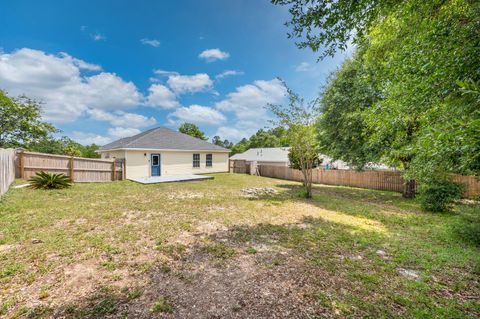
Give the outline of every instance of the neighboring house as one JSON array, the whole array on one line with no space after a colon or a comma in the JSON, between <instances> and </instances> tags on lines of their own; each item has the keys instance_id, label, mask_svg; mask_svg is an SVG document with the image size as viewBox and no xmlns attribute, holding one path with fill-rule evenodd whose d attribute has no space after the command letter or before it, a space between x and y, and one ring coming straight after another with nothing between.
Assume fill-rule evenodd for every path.
<instances>
[{"instance_id":1,"label":"neighboring house","mask_svg":"<svg viewBox=\"0 0 480 319\"><path fill-rule=\"evenodd\" d=\"M229 150L194 137L163 127L159 127L141 133L134 136L121 139L103 146L98 150L102 158L110 158L125 159L126 173L126 179L152 176L187 175L203 173L228 172Z\"/></svg>"},{"instance_id":2,"label":"neighboring house","mask_svg":"<svg viewBox=\"0 0 480 319\"><path fill-rule=\"evenodd\" d=\"M257 162L258 165L266 165L287 166L289 165L288 152L288 147L281 147L277 148L252 148L242 153L235 154L229 158L232 160L244 160L248 162L258 161Z\"/></svg>"},{"instance_id":3,"label":"neighboring house","mask_svg":"<svg viewBox=\"0 0 480 319\"><path fill-rule=\"evenodd\" d=\"M248 162L252 162L256 161L258 165L266 165L289 166L289 161L288 157L289 147L279 147L277 148L253 148L248 150L243 153L236 154L230 157L231 160L244 160ZM327 169L333 169L346 170L351 169L346 162L339 160L334 160L326 155L318 154L322 161L320 168ZM378 170L395 170L383 164L378 164L370 163L366 165L365 169Z\"/></svg>"}]
</instances>

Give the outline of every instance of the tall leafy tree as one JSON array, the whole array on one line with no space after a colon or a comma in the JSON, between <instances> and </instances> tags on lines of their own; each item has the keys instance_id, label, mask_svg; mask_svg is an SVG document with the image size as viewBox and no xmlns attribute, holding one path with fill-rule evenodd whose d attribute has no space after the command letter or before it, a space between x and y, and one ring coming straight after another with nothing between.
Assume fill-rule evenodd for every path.
<instances>
[{"instance_id":1,"label":"tall leafy tree","mask_svg":"<svg viewBox=\"0 0 480 319\"><path fill-rule=\"evenodd\" d=\"M230 149L233 145L234 144L227 139L222 140L220 137L221 136L214 136L212 139L212 143L219 146Z\"/></svg>"},{"instance_id":2,"label":"tall leafy tree","mask_svg":"<svg viewBox=\"0 0 480 319\"><path fill-rule=\"evenodd\" d=\"M98 158L101 156L95 151L99 148L97 145L93 144L85 146L81 144L74 141L68 137L64 136L60 138L55 138L49 135L48 137L25 146L26 149L37 152L54 154L76 156L91 158Z\"/></svg>"},{"instance_id":3,"label":"tall leafy tree","mask_svg":"<svg viewBox=\"0 0 480 319\"><path fill-rule=\"evenodd\" d=\"M406 176L411 180L448 171L469 171L475 174L475 153L478 149L478 139L474 138L478 132L478 113L468 97L462 93L462 88L457 81L477 83L480 79L480 2L468 0L432 0L418 1L412 0L394 1L380 0L376 1L320 0L279 0L274 3L291 5L292 20L288 23L292 28L291 36L301 40L299 46L320 50L323 46L325 54L333 54L353 40L359 48L366 81L372 83L379 98L361 112L348 110L347 114L339 115L343 121L348 115L359 116L363 122L362 137L370 149L375 151L381 161L405 168ZM413 182L408 182L404 196L412 196ZM428 161L431 157L440 158L437 154L448 155L444 160ZM360 81L351 89L355 91L365 82ZM357 155L364 150L352 143L352 149L358 149ZM456 152L452 150L453 141L457 142Z\"/></svg>"},{"instance_id":4,"label":"tall leafy tree","mask_svg":"<svg viewBox=\"0 0 480 319\"><path fill-rule=\"evenodd\" d=\"M6 93L0 90L0 147L6 148L9 147L23 147L28 144L46 138L49 134L58 131L53 125L42 120L41 115L41 109L39 104L33 100L23 96L16 98L9 97Z\"/></svg>"},{"instance_id":5,"label":"tall leafy tree","mask_svg":"<svg viewBox=\"0 0 480 319\"><path fill-rule=\"evenodd\" d=\"M343 63L342 67L330 76L327 84L320 95L319 104L319 110L321 114L317 122L318 137L321 151L335 159L343 160L353 167L361 169L369 162L379 161L379 153L377 148L373 148L369 143L369 138L371 134L368 130L363 112L368 109L381 98L379 93L375 88L364 67L361 53L357 52L354 56Z\"/></svg>"},{"instance_id":6,"label":"tall leafy tree","mask_svg":"<svg viewBox=\"0 0 480 319\"><path fill-rule=\"evenodd\" d=\"M313 183L312 171L319 162L319 152L318 143L316 135L314 123L317 115L314 109L315 101L305 104L304 99L287 87L289 101L287 105L269 105L270 110L277 117L276 124L283 127L286 131L286 139L290 146L289 151L289 157L292 167L298 169L302 172L304 189L306 198L312 198L312 181Z\"/></svg>"},{"instance_id":7,"label":"tall leafy tree","mask_svg":"<svg viewBox=\"0 0 480 319\"><path fill-rule=\"evenodd\" d=\"M239 142L232 146L231 151L232 149L231 155L234 155L238 153L242 153L246 151L250 148L250 144L248 139L244 138L243 139L239 141Z\"/></svg>"},{"instance_id":8,"label":"tall leafy tree","mask_svg":"<svg viewBox=\"0 0 480 319\"><path fill-rule=\"evenodd\" d=\"M207 137L206 137L204 132L200 130L200 128L196 125L192 123L186 123L188 122L181 124L178 130L179 130L179 132L189 135L193 137L198 138L203 140L207 140Z\"/></svg>"}]
</instances>

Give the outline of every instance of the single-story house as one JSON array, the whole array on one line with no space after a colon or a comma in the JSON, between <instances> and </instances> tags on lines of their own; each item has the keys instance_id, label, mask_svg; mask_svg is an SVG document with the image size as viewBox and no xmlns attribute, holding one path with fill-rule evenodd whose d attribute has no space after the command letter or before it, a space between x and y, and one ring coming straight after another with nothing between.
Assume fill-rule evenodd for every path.
<instances>
[{"instance_id":1,"label":"single-story house","mask_svg":"<svg viewBox=\"0 0 480 319\"><path fill-rule=\"evenodd\" d=\"M256 161L258 166L259 165L289 166L289 160L288 155L289 151L289 147L279 147L275 148L252 148L242 153L236 154L230 157L231 160L244 160L247 162L252 162ZM321 168L332 169L349 169L348 165L344 162L339 160L334 161L329 157L325 155L320 154L320 157L322 160Z\"/></svg>"},{"instance_id":2,"label":"single-story house","mask_svg":"<svg viewBox=\"0 0 480 319\"><path fill-rule=\"evenodd\" d=\"M230 150L213 144L203 140L163 127L158 127L141 133L134 136L123 138L103 146L98 151L103 159L113 158L125 160L125 174L127 179L155 176L188 175L206 173L228 172L229 154Z\"/></svg>"},{"instance_id":3,"label":"single-story house","mask_svg":"<svg viewBox=\"0 0 480 319\"><path fill-rule=\"evenodd\" d=\"M238 153L230 157L231 160L244 160L249 163L256 161L258 165L262 165L289 166L289 161L288 157L289 147L278 147L276 148L252 148L242 153ZM346 170L351 169L346 162L339 160L334 160L330 157L319 153L319 156L322 161L320 168L329 170L330 169ZM395 170L383 164L370 163L366 165L365 169L378 170Z\"/></svg>"},{"instance_id":4,"label":"single-story house","mask_svg":"<svg viewBox=\"0 0 480 319\"><path fill-rule=\"evenodd\" d=\"M248 162L252 162L256 161L258 165L289 166L288 151L289 147L279 147L277 148L253 148L249 149L245 152L236 154L230 157L231 160L244 160Z\"/></svg>"}]
</instances>

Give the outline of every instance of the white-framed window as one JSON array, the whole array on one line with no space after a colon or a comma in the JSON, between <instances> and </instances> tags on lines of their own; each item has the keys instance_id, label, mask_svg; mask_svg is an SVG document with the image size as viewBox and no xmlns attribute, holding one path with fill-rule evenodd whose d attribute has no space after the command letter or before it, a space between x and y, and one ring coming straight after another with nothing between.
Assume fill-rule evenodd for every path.
<instances>
[{"instance_id":1,"label":"white-framed window","mask_svg":"<svg viewBox=\"0 0 480 319\"><path fill-rule=\"evenodd\" d=\"M212 165L213 159L212 161L213 155L211 154L206 154L206 167L212 167Z\"/></svg>"},{"instance_id":2,"label":"white-framed window","mask_svg":"<svg viewBox=\"0 0 480 319\"><path fill-rule=\"evenodd\" d=\"M193 154L193 167L195 168L199 168L200 166L200 154Z\"/></svg>"}]
</instances>

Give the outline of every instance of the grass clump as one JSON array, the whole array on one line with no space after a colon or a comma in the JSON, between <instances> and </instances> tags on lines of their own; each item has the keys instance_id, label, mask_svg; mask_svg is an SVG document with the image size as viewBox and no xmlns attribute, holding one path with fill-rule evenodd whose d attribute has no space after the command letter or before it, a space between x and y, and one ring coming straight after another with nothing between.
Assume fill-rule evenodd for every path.
<instances>
[{"instance_id":1,"label":"grass clump","mask_svg":"<svg viewBox=\"0 0 480 319\"><path fill-rule=\"evenodd\" d=\"M153 313L173 313L173 306L170 304L165 296L160 296L154 303L151 308L150 311Z\"/></svg>"},{"instance_id":2,"label":"grass clump","mask_svg":"<svg viewBox=\"0 0 480 319\"><path fill-rule=\"evenodd\" d=\"M236 255L236 253L235 249L226 245L222 243L215 243L217 244L212 244L205 247L205 251L209 254L217 258L222 259L227 259L232 257Z\"/></svg>"}]
</instances>

